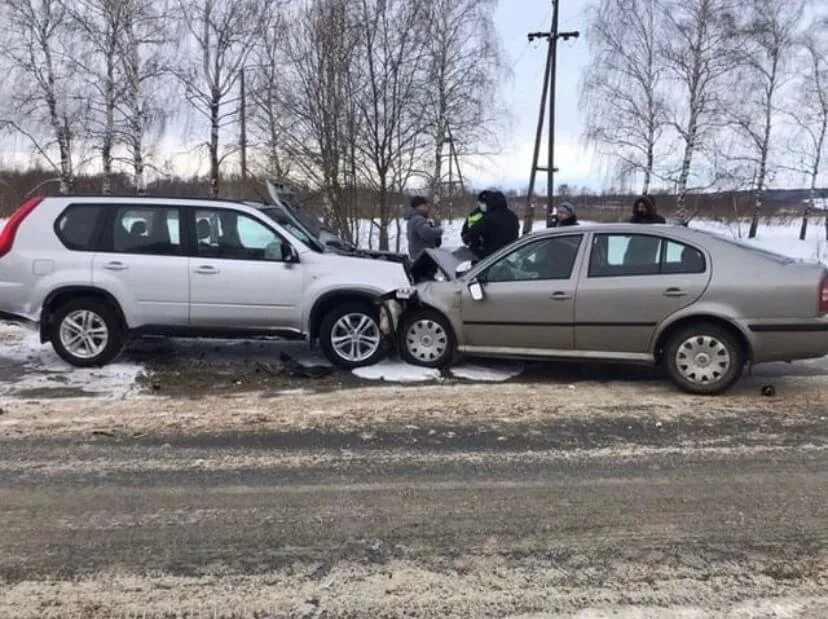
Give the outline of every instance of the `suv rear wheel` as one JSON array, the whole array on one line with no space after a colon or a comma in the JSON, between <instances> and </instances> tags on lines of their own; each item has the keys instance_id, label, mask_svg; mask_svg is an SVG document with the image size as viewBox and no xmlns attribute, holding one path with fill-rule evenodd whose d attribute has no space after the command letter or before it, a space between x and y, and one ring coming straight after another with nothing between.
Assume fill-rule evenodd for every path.
<instances>
[{"instance_id":1,"label":"suv rear wheel","mask_svg":"<svg viewBox=\"0 0 828 619\"><path fill-rule=\"evenodd\" d=\"M49 327L50 340L54 349L59 356L70 364L80 367L98 367L107 364L119 354L123 347L123 335L121 326L115 313L109 305L97 299L88 299L82 298L67 302L57 308L50 320Z\"/></svg>"},{"instance_id":2,"label":"suv rear wheel","mask_svg":"<svg viewBox=\"0 0 828 619\"><path fill-rule=\"evenodd\" d=\"M728 330L717 325L708 323L701 323L682 328L670 337L664 350L664 363L673 382L682 389L690 393L706 395L714 395L722 393L728 389L741 377L746 360L744 351L738 339Z\"/></svg>"},{"instance_id":3,"label":"suv rear wheel","mask_svg":"<svg viewBox=\"0 0 828 619\"><path fill-rule=\"evenodd\" d=\"M386 355L379 323L378 310L368 303L350 302L333 309L323 318L320 328L320 345L326 357L335 365L349 369L376 364Z\"/></svg>"}]
</instances>

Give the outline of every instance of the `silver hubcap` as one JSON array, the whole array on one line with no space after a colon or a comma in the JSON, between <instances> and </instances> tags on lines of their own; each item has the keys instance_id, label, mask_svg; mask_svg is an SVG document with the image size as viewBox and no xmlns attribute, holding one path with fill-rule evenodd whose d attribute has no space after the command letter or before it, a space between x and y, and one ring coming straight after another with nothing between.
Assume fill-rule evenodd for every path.
<instances>
[{"instance_id":1,"label":"silver hubcap","mask_svg":"<svg viewBox=\"0 0 828 619\"><path fill-rule=\"evenodd\" d=\"M102 353L106 347L109 339L109 333L105 322L97 313L87 310L77 310L67 315L60 324L60 341L64 348L73 356L83 359L91 359Z\"/></svg>"},{"instance_id":2,"label":"silver hubcap","mask_svg":"<svg viewBox=\"0 0 828 619\"><path fill-rule=\"evenodd\" d=\"M366 361L375 354L381 344L381 336L379 327L375 320L368 315L355 313L342 316L335 324L331 333L331 339L332 347L341 358L350 362L359 363Z\"/></svg>"},{"instance_id":3,"label":"silver hubcap","mask_svg":"<svg viewBox=\"0 0 828 619\"><path fill-rule=\"evenodd\" d=\"M409 353L416 359L423 362L432 362L440 358L446 353L448 346L448 339L446 331L439 323L427 319L417 321L410 326L406 334L406 345Z\"/></svg>"},{"instance_id":4,"label":"silver hubcap","mask_svg":"<svg viewBox=\"0 0 828 619\"><path fill-rule=\"evenodd\" d=\"M712 384L721 380L731 367L731 356L726 346L714 336L700 335L688 339L678 348L675 361L680 374L687 380L695 384Z\"/></svg>"}]
</instances>

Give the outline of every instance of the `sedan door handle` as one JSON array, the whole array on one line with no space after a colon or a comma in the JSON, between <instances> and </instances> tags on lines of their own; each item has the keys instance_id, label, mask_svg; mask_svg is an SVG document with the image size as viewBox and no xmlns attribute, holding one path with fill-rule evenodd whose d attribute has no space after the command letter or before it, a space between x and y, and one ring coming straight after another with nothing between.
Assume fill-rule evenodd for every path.
<instances>
[{"instance_id":1,"label":"sedan door handle","mask_svg":"<svg viewBox=\"0 0 828 619\"><path fill-rule=\"evenodd\" d=\"M677 298L687 296L687 292L679 288L675 287L671 287L664 291L663 295L667 297Z\"/></svg>"},{"instance_id":2,"label":"sedan door handle","mask_svg":"<svg viewBox=\"0 0 828 619\"><path fill-rule=\"evenodd\" d=\"M219 269L213 266L206 265L202 265L195 269L194 273L205 275L214 275L219 273L220 271Z\"/></svg>"},{"instance_id":3,"label":"sedan door handle","mask_svg":"<svg viewBox=\"0 0 828 619\"><path fill-rule=\"evenodd\" d=\"M123 262L117 261L111 261L104 264L103 267L104 269L112 271L123 271L129 269L128 265L124 264Z\"/></svg>"},{"instance_id":4,"label":"sedan door handle","mask_svg":"<svg viewBox=\"0 0 828 619\"><path fill-rule=\"evenodd\" d=\"M562 291L554 292L550 299L560 301L572 299L572 295L568 293Z\"/></svg>"}]
</instances>

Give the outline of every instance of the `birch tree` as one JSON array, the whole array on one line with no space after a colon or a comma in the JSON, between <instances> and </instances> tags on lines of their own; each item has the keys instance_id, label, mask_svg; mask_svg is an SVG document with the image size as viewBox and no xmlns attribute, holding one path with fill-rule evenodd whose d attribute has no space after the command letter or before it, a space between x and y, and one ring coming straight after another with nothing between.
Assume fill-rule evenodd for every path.
<instances>
[{"instance_id":1,"label":"birch tree","mask_svg":"<svg viewBox=\"0 0 828 619\"><path fill-rule=\"evenodd\" d=\"M810 35L805 37L802 47L803 52L801 76L795 86L796 97L788 111L790 117L794 122L795 131L788 146L792 169L804 173L808 180L809 197L804 211L800 233L801 241L806 238L810 212L815 209L819 180L823 167L828 135L828 56L824 39L817 37L818 28L812 26ZM826 236L828 239L828 218L826 218Z\"/></svg>"},{"instance_id":2,"label":"birch tree","mask_svg":"<svg viewBox=\"0 0 828 619\"><path fill-rule=\"evenodd\" d=\"M798 28L802 17L803 3L797 0L752 0L744 23L740 28L739 44L733 49L738 65L738 87L731 90L734 96L728 108L733 124L746 143L746 151L743 157L755 170L754 200L749 238L756 237L759 219L769 178L772 172L770 168L774 124L778 116L778 101L781 89L791 76L789 69L798 36Z\"/></svg>"},{"instance_id":3,"label":"birch tree","mask_svg":"<svg viewBox=\"0 0 828 619\"><path fill-rule=\"evenodd\" d=\"M75 160L76 138L83 133L83 121L86 115L85 100L78 83L77 66L71 59L77 51L69 25L70 17L64 4L58 0L3 0L0 5L6 30L0 50L9 64L10 75L6 82L8 89L12 94L4 123L28 139L38 155L56 170L60 180L60 194L67 194L73 192L75 180Z\"/></svg>"},{"instance_id":4,"label":"birch tree","mask_svg":"<svg viewBox=\"0 0 828 619\"><path fill-rule=\"evenodd\" d=\"M192 44L192 58L183 62L176 72L185 90L186 99L197 113L207 120L209 127L209 137L206 143L209 159L210 195L218 196L221 164L235 149L221 150L220 139L221 130L234 121L238 114L237 86L241 73L251 52L263 33L268 14L266 0L178 0L178 6L185 32Z\"/></svg>"},{"instance_id":5,"label":"birch tree","mask_svg":"<svg viewBox=\"0 0 828 619\"><path fill-rule=\"evenodd\" d=\"M668 74L677 93L669 108L669 123L678 136L681 160L674 174L677 197L677 217L680 223L687 224L690 218L687 203L688 184L696 158L722 124L723 96L727 88L725 77L732 73L735 66L731 50L735 25L733 7L730 0L669 0L664 3L662 13L665 25L660 47Z\"/></svg>"},{"instance_id":6,"label":"birch tree","mask_svg":"<svg viewBox=\"0 0 828 619\"><path fill-rule=\"evenodd\" d=\"M425 3L429 9L426 53L428 66L427 97L427 129L431 139L433 151L430 176L431 191L437 201L441 199L444 174L444 145L449 138L453 140L455 149L461 152L472 150L480 143L492 139L497 110L498 77L501 71L501 57L493 20L493 13L496 3L492 0L431 0Z\"/></svg>"},{"instance_id":7,"label":"birch tree","mask_svg":"<svg viewBox=\"0 0 828 619\"><path fill-rule=\"evenodd\" d=\"M159 100L160 92L164 87L163 78L169 75L169 64L164 55L170 34L167 24L170 17L165 4L151 0L123 0L125 4L122 32L118 42L118 56L120 71L123 77L123 96L118 100L117 109L122 122L118 125L119 139L127 150L123 159L132 170L133 182L136 191L139 195L146 194L147 140L148 135L154 128L161 132L168 112L164 112Z\"/></svg>"},{"instance_id":8,"label":"birch tree","mask_svg":"<svg viewBox=\"0 0 828 619\"><path fill-rule=\"evenodd\" d=\"M599 152L615 160L621 177L640 176L642 183L642 194L648 194L653 180L657 146L663 134L667 120L667 109L663 91L665 78L662 58L658 55L663 17L658 8L658 0L603 0L594 15L590 26L589 37L593 55L581 87L581 103L586 112L585 140L595 146Z\"/></svg>"},{"instance_id":9,"label":"birch tree","mask_svg":"<svg viewBox=\"0 0 828 619\"><path fill-rule=\"evenodd\" d=\"M399 171L405 166L405 160L418 152L423 147L422 134L426 126L425 115L425 98L427 73L424 69L426 54L425 42L427 34L425 28L428 16L423 4L404 0L360 0L359 23L361 27L359 55L361 77L364 81L358 97L359 129L357 144L362 174L378 195L379 247L382 251L390 248L388 230L391 219L390 193L395 189L399 190Z\"/></svg>"}]
</instances>

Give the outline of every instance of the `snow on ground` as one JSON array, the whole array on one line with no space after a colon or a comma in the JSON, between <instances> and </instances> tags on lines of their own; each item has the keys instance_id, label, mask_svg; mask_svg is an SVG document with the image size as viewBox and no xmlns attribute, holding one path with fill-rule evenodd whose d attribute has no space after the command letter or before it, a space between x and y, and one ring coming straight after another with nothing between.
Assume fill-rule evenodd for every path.
<instances>
[{"instance_id":1,"label":"snow on ground","mask_svg":"<svg viewBox=\"0 0 828 619\"><path fill-rule=\"evenodd\" d=\"M59 358L48 344L41 344L38 332L34 329L14 324L0 323L0 363L3 367L4 380L0 380L0 396L46 389L53 390L61 388L116 399L124 398L135 389L135 381L144 369L137 363L118 362L99 368L74 368Z\"/></svg>"},{"instance_id":2,"label":"snow on ground","mask_svg":"<svg viewBox=\"0 0 828 619\"><path fill-rule=\"evenodd\" d=\"M366 367L353 370L354 375L367 380L377 380L389 382L409 383L441 380L441 374L439 370L420 367L411 365L399 360L387 359L373 366ZM512 363L485 362L485 365L464 363L452 367L449 371L453 377L476 382L502 382L519 375L523 370L522 364Z\"/></svg>"}]
</instances>

